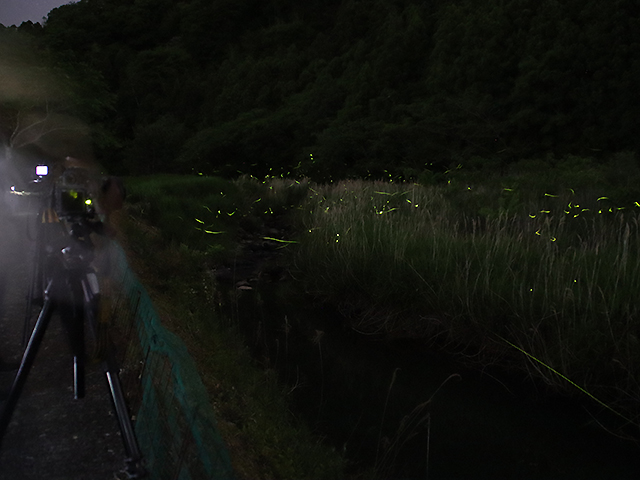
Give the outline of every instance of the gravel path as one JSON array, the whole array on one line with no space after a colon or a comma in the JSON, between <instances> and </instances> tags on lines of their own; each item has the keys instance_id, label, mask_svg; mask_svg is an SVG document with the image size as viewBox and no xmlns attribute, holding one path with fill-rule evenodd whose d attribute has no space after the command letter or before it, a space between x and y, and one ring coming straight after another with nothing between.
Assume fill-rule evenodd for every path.
<instances>
[{"instance_id":1,"label":"gravel path","mask_svg":"<svg viewBox=\"0 0 640 480\"><path fill-rule=\"evenodd\" d=\"M0 480L40 479L57 480L88 479L92 480L124 478L120 472L124 467L124 452L106 381L99 364L87 364L86 398L74 401L72 388L73 370L66 335L58 315L54 314L3 441L0 453ZM16 373L10 367L19 363L21 356L21 341L29 274L32 268L33 246L27 235L27 217L12 215L5 208L0 214L0 400L8 391ZM36 317L40 309L36 305L33 313Z\"/></svg>"}]
</instances>

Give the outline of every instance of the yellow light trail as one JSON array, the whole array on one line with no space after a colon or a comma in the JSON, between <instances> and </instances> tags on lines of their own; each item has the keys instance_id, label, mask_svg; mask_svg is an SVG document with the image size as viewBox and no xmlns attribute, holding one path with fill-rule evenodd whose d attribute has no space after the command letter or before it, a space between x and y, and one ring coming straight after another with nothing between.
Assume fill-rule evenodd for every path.
<instances>
[{"instance_id":1,"label":"yellow light trail","mask_svg":"<svg viewBox=\"0 0 640 480\"><path fill-rule=\"evenodd\" d=\"M504 342L522 353L531 359L540 364L563 379L576 388L588 396L599 404L626 421L630 424L634 423L630 419L609 406L582 387L574 382L564 375L531 354L497 334L495 335Z\"/></svg>"}]
</instances>

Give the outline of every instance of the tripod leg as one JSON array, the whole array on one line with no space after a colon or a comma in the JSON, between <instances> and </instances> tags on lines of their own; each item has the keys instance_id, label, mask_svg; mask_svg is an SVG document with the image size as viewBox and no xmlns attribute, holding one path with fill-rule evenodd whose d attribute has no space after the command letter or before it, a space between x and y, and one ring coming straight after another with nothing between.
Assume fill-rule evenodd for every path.
<instances>
[{"instance_id":1,"label":"tripod leg","mask_svg":"<svg viewBox=\"0 0 640 480\"><path fill-rule=\"evenodd\" d=\"M86 356L83 308L79 308L75 313L77 317L73 319L74 327L71 335L72 337L72 344L74 368L74 399L80 399L85 397L85 364Z\"/></svg>"},{"instance_id":2,"label":"tripod leg","mask_svg":"<svg viewBox=\"0 0 640 480\"><path fill-rule=\"evenodd\" d=\"M45 333L53 311L53 303L52 299L45 295L46 298L42 309L23 355L21 363L11 388L10 392L0 416L0 446L16 406L18 400L21 394ZM51 282L47 290L51 288Z\"/></svg>"},{"instance_id":3,"label":"tripod leg","mask_svg":"<svg viewBox=\"0 0 640 480\"><path fill-rule=\"evenodd\" d=\"M67 332L73 358L73 373L74 399L80 399L85 396L85 360L86 354L84 324L84 309L81 285L73 277L67 280L67 290L64 295L65 300L61 302L60 309L63 324Z\"/></svg>"},{"instance_id":4,"label":"tripod leg","mask_svg":"<svg viewBox=\"0 0 640 480\"><path fill-rule=\"evenodd\" d=\"M31 322L32 309L32 305L35 293L35 283L37 280L37 275L38 267L36 263L33 269L32 278L29 287L25 316L23 327L23 334L22 345L23 349L26 346L29 335L29 331Z\"/></svg>"},{"instance_id":5,"label":"tripod leg","mask_svg":"<svg viewBox=\"0 0 640 480\"><path fill-rule=\"evenodd\" d=\"M74 358L74 399L79 399L84 398L85 394L85 370L84 359L81 357L76 355Z\"/></svg>"},{"instance_id":6,"label":"tripod leg","mask_svg":"<svg viewBox=\"0 0 640 480\"><path fill-rule=\"evenodd\" d=\"M126 462L128 477L134 479L141 478L148 476L143 464L143 458L139 448L129 414L117 371L113 358L111 356L103 364L109 386L112 399L116 412L119 424L123 442L127 456Z\"/></svg>"},{"instance_id":7,"label":"tripod leg","mask_svg":"<svg viewBox=\"0 0 640 480\"><path fill-rule=\"evenodd\" d=\"M44 240L44 233L42 225L38 222L40 215L36 219L36 227L37 229L35 241L35 252L31 280L29 286L23 329L22 348L25 349L30 333L32 310L32 306L36 298L42 298L39 296L44 295L42 281L42 272Z\"/></svg>"}]
</instances>

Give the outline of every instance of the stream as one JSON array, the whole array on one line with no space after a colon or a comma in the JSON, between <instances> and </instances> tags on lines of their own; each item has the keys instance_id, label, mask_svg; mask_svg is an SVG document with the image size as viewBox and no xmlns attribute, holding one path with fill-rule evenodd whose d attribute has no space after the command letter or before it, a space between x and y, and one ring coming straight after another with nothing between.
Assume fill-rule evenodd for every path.
<instances>
[{"instance_id":1,"label":"stream","mask_svg":"<svg viewBox=\"0 0 640 480\"><path fill-rule=\"evenodd\" d=\"M237 321L256 359L266 367L275 369L289 392L294 412L303 418L316 433L345 454L349 464L347 474L373 469L378 479L638 479L640 474L640 444L617 438L597 424L611 420L599 405L589 399L543 395L530 379L489 368L482 370L465 368L454 356L429 350L420 342L403 340L392 341L357 333L347 327L340 313L326 305L317 304L295 289L294 282L290 281L266 282L229 291L228 307L232 318Z\"/></svg>"}]
</instances>

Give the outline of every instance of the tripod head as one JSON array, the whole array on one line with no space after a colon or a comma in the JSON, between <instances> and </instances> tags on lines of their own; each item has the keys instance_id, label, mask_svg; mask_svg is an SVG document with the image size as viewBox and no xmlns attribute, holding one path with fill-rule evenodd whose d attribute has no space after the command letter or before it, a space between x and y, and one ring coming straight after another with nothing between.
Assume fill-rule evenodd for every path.
<instances>
[{"instance_id":1,"label":"tripod head","mask_svg":"<svg viewBox=\"0 0 640 480\"><path fill-rule=\"evenodd\" d=\"M90 232L87 226L81 223L73 223L70 228L66 246L60 249L62 264L65 270L82 271L86 271L94 258L94 253L93 244L89 236Z\"/></svg>"}]
</instances>

